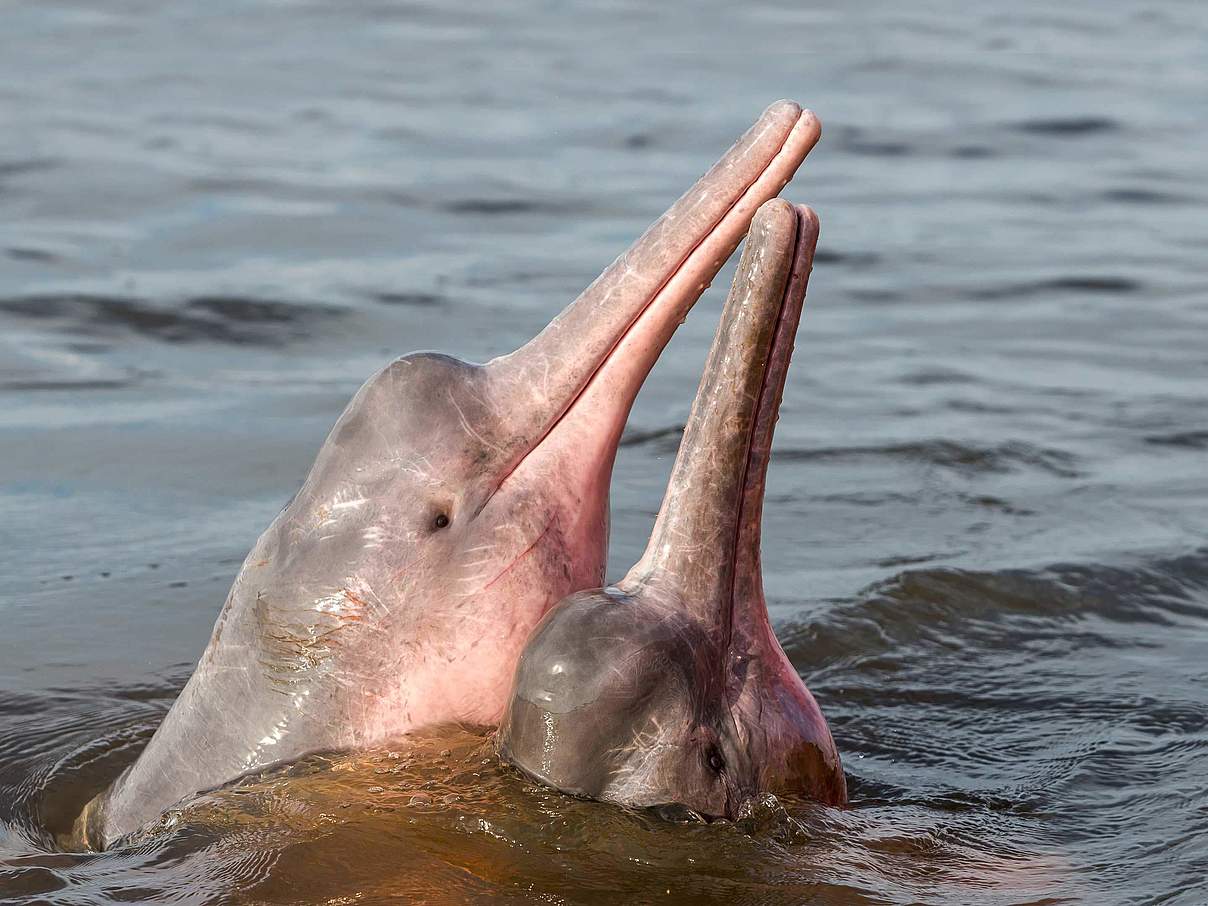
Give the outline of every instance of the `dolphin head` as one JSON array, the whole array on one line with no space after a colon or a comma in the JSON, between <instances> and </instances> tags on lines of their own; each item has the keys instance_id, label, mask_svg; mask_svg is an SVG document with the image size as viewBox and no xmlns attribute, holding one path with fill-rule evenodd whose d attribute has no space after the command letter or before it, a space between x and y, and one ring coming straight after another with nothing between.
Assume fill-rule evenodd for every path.
<instances>
[{"instance_id":1,"label":"dolphin head","mask_svg":"<svg viewBox=\"0 0 1208 906\"><path fill-rule=\"evenodd\" d=\"M756 215L704 372L663 503L644 556L618 584L566 597L538 625L521 656L497 742L502 755L536 778L570 793L636 806L683 805L705 816L735 817L743 802L764 792L798 794L837 805L846 801L845 781L830 732L818 706L774 637L763 596L759 549L763 493L772 436L818 232L814 212L777 199L767 202Z\"/></svg>"}]
</instances>

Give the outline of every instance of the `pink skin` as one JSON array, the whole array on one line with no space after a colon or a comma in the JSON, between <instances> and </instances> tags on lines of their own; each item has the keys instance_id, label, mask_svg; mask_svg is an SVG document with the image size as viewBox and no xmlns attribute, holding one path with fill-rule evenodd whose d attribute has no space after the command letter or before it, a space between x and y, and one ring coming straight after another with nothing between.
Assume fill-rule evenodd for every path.
<instances>
[{"instance_id":1,"label":"pink skin","mask_svg":"<svg viewBox=\"0 0 1208 906\"><path fill-rule=\"evenodd\" d=\"M540 334L518 351L479 366L436 354L411 354L392 363L365 383L338 420L300 491L255 545L237 576L199 665L154 737L135 763L85 809L76 826L83 843L100 849L140 828L186 797L272 763L320 750L361 747L438 723L497 724L518 655L531 629L554 603L572 591L601 584L607 551L608 489L617 444L636 393L671 335L746 232L757 208L782 189L819 137L819 121L790 101L776 102L715 166Z\"/></svg>"}]
</instances>

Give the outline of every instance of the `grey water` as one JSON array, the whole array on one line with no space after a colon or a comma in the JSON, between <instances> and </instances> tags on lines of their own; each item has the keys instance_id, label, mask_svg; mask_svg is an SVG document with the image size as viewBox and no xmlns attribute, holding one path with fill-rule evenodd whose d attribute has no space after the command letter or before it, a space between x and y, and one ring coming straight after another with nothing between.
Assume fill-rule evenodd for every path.
<instances>
[{"instance_id":1,"label":"grey water","mask_svg":"<svg viewBox=\"0 0 1208 906\"><path fill-rule=\"evenodd\" d=\"M504 2L466 10L435 2L48 2L0 4L0 902L289 902L1208 903L1208 6L1190 2L736 4ZM823 231L774 451L765 516L764 571L777 634L829 717L849 778L849 810L767 801L735 824L683 825L541 791L492 759L489 739L466 734L413 750L313 760L217 794L133 845L104 855L61 850L78 808L137 754L189 674L244 553L299 484L327 430L360 382L397 354L433 347L476 361L510 350L537 331L779 96L816 109L824 137L785 194L818 209ZM732 270L726 269L677 334L637 401L613 480L612 574L625 570L644 547Z\"/></svg>"}]
</instances>

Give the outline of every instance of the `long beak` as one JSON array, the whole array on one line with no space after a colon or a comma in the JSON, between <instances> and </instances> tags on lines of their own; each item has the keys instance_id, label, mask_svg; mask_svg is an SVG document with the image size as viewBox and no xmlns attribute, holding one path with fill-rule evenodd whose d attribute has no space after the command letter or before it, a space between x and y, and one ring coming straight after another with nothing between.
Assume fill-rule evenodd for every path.
<instances>
[{"instance_id":1,"label":"long beak","mask_svg":"<svg viewBox=\"0 0 1208 906\"><path fill-rule=\"evenodd\" d=\"M512 399L530 400L532 417L517 421L516 462L504 473L502 481L554 431L571 421L591 423L558 433L579 438L588 432L606 449L614 450L636 393L674 331L745 234L758 207L782 189L820 137L820 123L813 113L788 100L772 104L749 131L682 197L533 340L519 350L488 363L493 385Z\"/></svg>"},{"instance_id":2,"label":"long beak","mask_svg":"<svg viewBox=\"0 0 1208 906\"><path fill-rule=\"evenodd\" d=\"M763 606L759 551L764 487L773 434L818 235L818 221L812 210L776 199L764 204L756 216L721 319L648 548L622 585L663 583L728 647L735 623L742 620L735 607Z\"/></svg>"}]
</instances>

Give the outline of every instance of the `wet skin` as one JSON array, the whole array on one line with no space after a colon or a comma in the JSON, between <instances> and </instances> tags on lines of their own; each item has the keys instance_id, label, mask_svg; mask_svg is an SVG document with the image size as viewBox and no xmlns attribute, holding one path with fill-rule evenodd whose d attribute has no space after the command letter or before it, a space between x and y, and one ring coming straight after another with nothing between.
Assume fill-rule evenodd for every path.
<instances>
[{"instance_id":1,"label":"wet skin","mask_svg":"<svg viewBox=\"0 0 1208 906\"><path fill-rule=\"evenodd\" d=\"M768 620L760 566L760 523L770 446L818 233L814 212L777 199L765 203L755 218L708 360L650 542L641 560L614 586L572 594L554 607L535 630L518 662L511 699L498 734L499 753L530 775L565 792L631 806L682 805L704 816L735 817L744 802L761 793L794 794L837 805L846 803L846 785L837 751L820 709L776 639Z\"/></svg>"},{"instance_id":2,"label":"wet skin","mask_svg":"<svg viewBox=\"0 0 1208 906\"><path fill-rule=\"evenodd\" d=\"M213 788L260 767L314 751L362 747L430 724L497 724L522 644L547 609L570 592L600 585L607 552L609 482L617 445L633 399L670 336L745 233L758 206L779 192L818 139L819 121L790 101L776 102L708 173L534 339L515 352L479 366L434 353L409 354L385 367L360 389L333 428L301 489L257 542L241 568L195 671L151 741L134 764L83 810L75 829L83 845L104 849L195 792Z\"/></svg>"}]
</instances>

